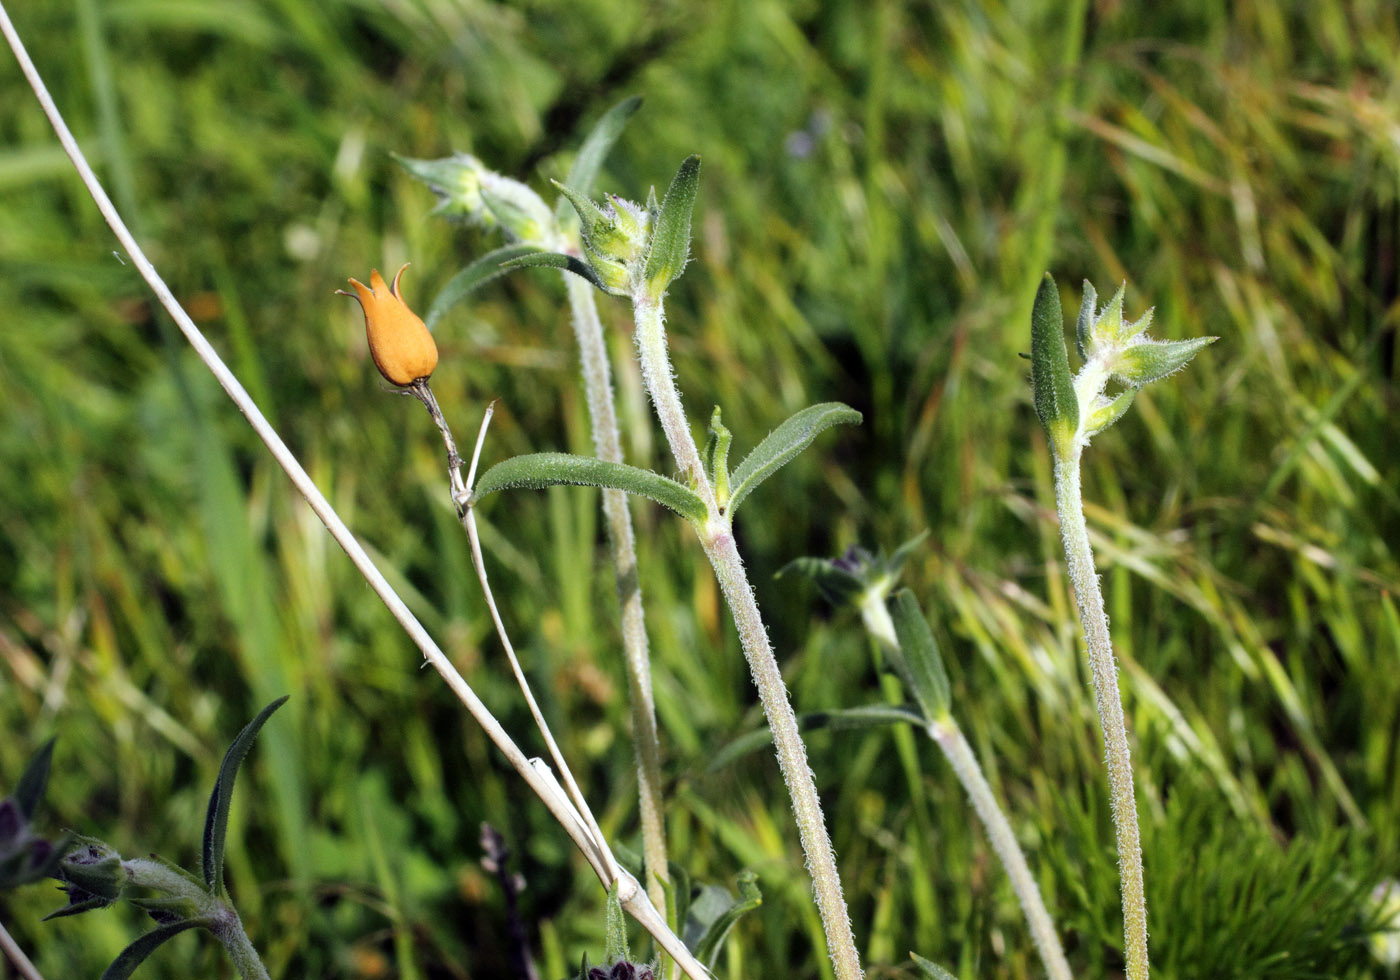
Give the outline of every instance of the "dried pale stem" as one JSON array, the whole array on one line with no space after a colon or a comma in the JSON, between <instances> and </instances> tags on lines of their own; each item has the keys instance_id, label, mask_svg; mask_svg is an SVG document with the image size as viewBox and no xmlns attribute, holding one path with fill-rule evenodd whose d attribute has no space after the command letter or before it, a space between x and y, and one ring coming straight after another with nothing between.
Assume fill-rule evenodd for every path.
<instances>
[{"instance_id":1,"label":"dried pale stem","mask_svg":"<svg viewBox=\"0 0 1400 980\"><path fill-rule=\"evenodd\" d=\"M227 366L177 300L140 247L96 177L38 73L0 0L0 33L4 34L41 106L87 190L136 268L193 348L335 540L421 652L527 785L532 789L578 847L605 886L617 883L624 907L695 980L704 980L709 975L669 928L635 879L623 869L617 878L598 859L592 836L581 816L552 780L541 773L511 738L404 603Z\"/></svg>"},{"instance_id":2,"label":"dried pale stem","mask_svg":"<svg viewBox=\"0 0 1400 980\"><path fill-rule=\"evenodd\" d=\"M656 907L665 909L665 886L669 879L665 834L659 736L655 714L648 645L633 530L626 492L610 488L602 490L602 506L620 606L621 631L629 690L638 781L639 809L648 895ZM580 354L585 391L592 425L592 435L596 456L608 462L623 463L607 351L592 284L574 275L564 274Z\"/></svg>"},{"instance_id":3,"label":"dried pale stem","mask_svg":"<svg viewBox=\"0 0 1400 980\"><path fill-rule=\"evenodd\" d=\"M1110 805L1116 833L1125 931L1126 974L1129 980L1146 980L1149 975L1146 910L1142 859L1128 738L1104 605L1083 512L1079 450L1067 456L1056 454L1055 469L1056 501L1071 582L1077 601L1084 630L1095 693L1095 700L1102 727L1110 789Z\"/></svg>"},{"instance_id":4,"label":"dried pale stem","mask_svg":"<svg viewBox=\"0 0 1400 980\"><path fill-rule=\"evenodd\" d=\"M7 930L0 922L0 951L10 960L19 976L24 980L44 980L44 977Z\"/></svg>"},{"instance_id":5,"label":"dried pale stem","mask_svg":"<svg viewBox=\"0 0 1400 980\"><path fill-rule=\"evenodd\" d=\"M786 688L726 516L721 514L676 390L667 353L661 300L643 296L634 299L638 350L645 383L671 449L683 475L706 503L709 517L699 536L731 611L769 725L780 766L790 796L831 959L838 980L858 980L864 975L850 924L834 852L825 824L819 797Z\"/></svg>"}]
</instances>

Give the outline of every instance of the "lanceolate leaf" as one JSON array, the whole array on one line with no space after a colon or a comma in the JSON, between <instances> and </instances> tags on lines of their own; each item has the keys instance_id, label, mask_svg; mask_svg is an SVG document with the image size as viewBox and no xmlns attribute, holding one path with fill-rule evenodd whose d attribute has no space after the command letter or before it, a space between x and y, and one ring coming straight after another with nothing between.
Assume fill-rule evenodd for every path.
<instances>
[{"instance_id":1,"label":"lanceolate leaf","mask_svg":"<svg viewBox=\"0 0 1400 980\"><path fill-rule=\"evenodd\" d=\"M760 483L801 452L824 430L838 424L859 424L862 420L861 413L841 403L831 402L812 406L793 415L772 432L748 455L731 476L731 494L728 511L732 516L745 497Z\"/></svg>"},{"instance_id":2,"label":"lanceolate leaf","mask_svg":"<svg viewBox=\"0 0 1400 980\"><path fill-rule=\"evenodd\" d=\"M202 870L205 883L215 894L223 890L223 868L230 799L238 771L260 729L273 712L289 699L284 696L266 706L236 737L224 756L216 784L209 801L203 840Z\"/></svg>"},{"instance_id":3,"label":"lanceolate leaf","mask_svg":"<svg viewBox=\"0 0 1400 980\"><path fill-rule=\"evenodd\" d=\"M1063 316L1057 288L1052 277L1046 273L1036 294L1032 315L1032 343L1031 347L1032 379L1035 409L1058 454L1066 452L1078 427L1078 404L1070 373L1063 324Z\"/></svg>"},{"instance_id":4,"label":"lanceolate leaf","mask_svg":"<svg viewBox=\"0 0 1400 980\"><path fill-rule=\"evenodd\" d=\"M175 936L189 929L206 925L202 919L187 919L161 926L139 938L128 946L107 969L100 980L127 980L141 963L158 947Z\"/></svg>"},{"instance_id":5,"label":"lanceolate leaf","mask_svg":"<svg viewBox=\"0 0 1400 980\"><path fill-rule=\"evenodd\" d=\"M1216 341L1218 337L1201 337L1180 341L1142 341L1120 352L1114 360L1112 367L1115 378L1128 385L1138 387L1163 378L1181 369L1202 349Z\"/></svg>"},{"instance_id":6,"label":"lanceolate leaf","mask_svg":"<svg viewBox=\"0 0 1400 980\"><path fill-rule=\"evenodd\" d=\"M605 287L589 265L578 257L559 253L540 251L535 251L501 263L500 268L504 272L512 269L530 267L553 267L567 270L587 280L600 289Z\"/></svg>"},{"instance_id":7,"label":"lanceolate leaf","mask_svg":"<svg viewBox=\"0 0 1400 980\"><path fill-rule=\"evenodd\" d=\"M432 329L445 313L463 301L475 290L511 271L503 263L541 251L537 245L518 243L493 250L477 259L456 274L444 287L433 301L424 319L428 328Z\"/></svg>"},{"instance_id":8,"label":"lanceolate leaf","mask_svg":"<svg viewBox=\"0 0 1400 980\"><path fill-rule=\"evenodd\" d=\"M762 898L757 883L757 875L747 869L738 876L739 897L733 898L726 889L713 885L704 886L689 908L689 918L684 927L684 939L696 958L712 969L720 947L731 928L744 914L761 906Z\"/></svg>"},{"instance_id":9,"label":"lanceolate leaf","mask_svg":"<svg viewBox=\"0 0 1400 980\"><path fill-rule=\"evenodd\" d=\"M658 220L653 232L644 275L651 290L658 296L681 274L688 259L691 221L694 203L697 194L700 168L700 156L694 155L684 160L672 181L661 204Z\"/></svg>"},{"instance_id":10,"label":"lanceolate leaf","mask_svg":"<svg viewBox=\"0 0 1400 980\"><path fill-rule=\"evenodd\" d=\"M928 721L936 721L949 711L951 698L949 681L934 637L912 591L903 588L892 600L891 613L900 647L908 672L908 681L912 687L915 698L923 709Z\"/></svg>"},{"instance_id":11,"label":"lanceolate leaf","mask_svg":"<svg viewBox=\"0 0 1400 980\"><path fill-rule=\"evenodd\" d=\"M576 189L580 194L589 195L603 163L626 124L643 102L639 96L632 96L616 104L603 115L583 143L565 181L566 186ZM571 212L567 200L561 198L555 210L561 220Z\"/></svg>"},{"instance_id":12,"label":"lanceolate leaf","mask_svg":"<svg viewBox=\"0 0 1400 980\"><path fill-rule=\"evenodd\" d=\"M799 730L804 731L826 729L835 731L861 729L893 724L925 725L926 720L919 710L912 707L873 704L861 707L804 713L798 716ZM737 737L716 753L707 766L707 771L714 772L724 768L746 755L765 748L772 743L771 730L766 726Z\"/></svg>"},{"instance_id":13,"label":"lanceolate leaf","mask_svg":"<svg viewBox=\"0 0 1400 980\"><path fill-rule=\"evenodd\" d=\"M557 453L542 453L514 457L497 464L480 476L473 491L472 503L500 490L515 488L540 489L556 485L584 485L616 489L646 497L693 521L704 521L707 509L699 496L681 484L653 472L624 464L608 462L588 457Z\"/></svg>"},{"instance_id":14,"label":"lanceolate leaf","mask_svg":"<svg viewBox=\"0 0 1400 980\"><path fill-rule=\"evenodd\" d=\"M44 792L48 778L55 739L51 738L34 753L19 781L14 793L14 798L23 817L27 820L32 819Z\"/></svg>"},{"instance_id":15,"label":"lanceolate leaf","mask_svg":"<svg viewBox=\"0 0 1400 980\"><path fill-rule=\"evenodd\" d=\"M1083 281L1083 296L1081 306L1076 323L1076 337L1077 347L1080 357L1087 360L1090 356L1091 340L1091 333L1093 326L1096 312L1095 307L1097 300L1096 290L1088 280Z\"/></svg>"},{"instance_id":16,"label":"lanceolate leaf","mask_svg":"<svg viewBox=\"0 0 1400 980\"><path fill-rule=\"evenodd\" d=\"M915 953L910 952L911 956L925 977L929 980L958 980L953 974L937 964Z\"/></svg>"}]
</instances>

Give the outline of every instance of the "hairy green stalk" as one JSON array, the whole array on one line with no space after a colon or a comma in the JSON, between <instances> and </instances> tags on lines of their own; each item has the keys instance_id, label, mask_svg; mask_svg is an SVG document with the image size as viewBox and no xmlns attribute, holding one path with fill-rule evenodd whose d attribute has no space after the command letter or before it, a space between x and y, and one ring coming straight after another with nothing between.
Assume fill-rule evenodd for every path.
<instances>
[{"instance_id":1,"label":"hairy green stalk","mask_svg":"<svg viewBox=\"0 0 1400 980\"><path fill-rule=\"evenodd\" d=\"M1033 941L1051 980L1071 980L1072 975L1060 940L1024 854L1010 824L982 770L971 747L951 713L945 708L927 721L923 729L943 753L968 796L993 848L1003 865L1030 929ZM866 629L881 647L908 661L907 654L901 648L895 626L886 604L886 589L868 589L859 603L859 610Z\"/></svg>"},{"instance_id":2,"label":"hairy green stalk","mask_svg":"<svg viewBox=\"0 0 1400 980\"><path fill-rule=\"evenodd\" d=\"M1099 579L1096 571L1083 511L1079 451L1065 457L1055 456L1056 502L1070 577L1083 625L1094 686L1095 702L1103 733L1110 792L1110 807L1115 828L1124 917L1126 969L1128 980L1145 980L1149 976L1146 907L1141 849L1129 746L1125 719Z\"/></svg>"},{"instance_id":3,"label":"hairy green stalk","mask_svg":"<svg viewBox=\"0 0 1400 980\"><path fill-rule=\"evenodd\" d=\"M682 474L705 503L709 516L700 532L701 544L711 563L728 604L765 713L781 769L790 796L832 962L838 980L859 980L863 974L850 923L834 852L794 711L746 572L733 537L728 514L719 506L683 409L670 364L665 337L663 300L653 291L642 288L632 294L636 327L636 340L643 378L669 445Z\"/></svg>"},{"instance_id":4,"label":"hairy green stalk","mask_svg":"<svg viewBox=\"0 0 1400 980\"><path fill-rule=\"evenodd\" d=\"M1083 512L1080 467L1081 453L1095 435L1117 422L1129 408L1138 388L1176 373L1216 337L1205 337L1179 341L1157 341L1146 335L1153 311L1132 322L1123 319L1123 287L1101 311L1094 309L1098 294L1087 281L1076 325L1076 344L1084 363L1077 375L1070 374L1058 288L1047 272L1038 288L1032 313L1031 352L1034 405L1053 449L1056 503L1069 574L1084 630L1097 708L1103 734L1118 855L1124 919L1126 974L1129 980L1147 980L1149 974L1146 909L1143 868L1128 737L1102 594ZM1124 387L1112 397L1105 392L1111 380Z\"/></svg>"},{"instance_id":5,"label":"hairy green stalk","mask_svg":"<svg viewBox=\"0 0 1400 980\"><path fill-rule=\"evenodd\" d=\"M649 898L658 909L666 909L665 889L669 879L664 825L660 749L650 671L650 660L637 564L634 534L626 492L605 487L602 491L602 505L620 606L622 638L629 690L637 771L646 886ZM607 352L592 285L577 276L564 274L580 355L595 452L599 459L620 464L623 460Z\"/></svg>"}]
</instances>

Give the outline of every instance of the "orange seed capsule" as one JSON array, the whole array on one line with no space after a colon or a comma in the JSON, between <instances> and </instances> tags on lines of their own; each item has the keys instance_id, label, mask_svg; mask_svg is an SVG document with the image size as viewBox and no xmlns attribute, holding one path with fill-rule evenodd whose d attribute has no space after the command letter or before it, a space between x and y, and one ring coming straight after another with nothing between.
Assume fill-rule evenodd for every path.
<instances>
[{"instance_id":1,"label":"orange seed capsule","mask_svg":"<svg viewBox=\"0 0 1400 980\"><path fill-rule=\"evenodd\" d=\"M432 336L421 319L409 309L399 295L399 283L406 265L395 275L392 287L387 286L378 270L372 270L369 287L351 277L354 294L338 289L340 295L353 295L360 303L365 317L367 337L371 355L377 368L386 380L401 387L431 375L438 362L437 348Z\"/></svg>"}]
</instances>

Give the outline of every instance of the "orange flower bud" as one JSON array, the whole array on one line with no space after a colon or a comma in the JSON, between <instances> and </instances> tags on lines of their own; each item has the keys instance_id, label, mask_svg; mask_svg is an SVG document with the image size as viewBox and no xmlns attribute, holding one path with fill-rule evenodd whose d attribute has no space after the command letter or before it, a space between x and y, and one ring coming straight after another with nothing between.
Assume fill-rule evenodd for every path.
<instances>
[{"instance_id":1,"label":"orange flower bud","mask_svg":"<svg viewBox=\"0 0 1400 980\"><path fill-rule=\"evenodd\" d=\"M438 354L434 340L421 319L410 310L399 295L399 282L406 264L395 276L392 287L388 287L378 271L372 270L369 286L350 278L355 294L338 289L338 294L357 297L364 313L368 343L374 363L384 378L393 384L402 387L431 375L437 364Z\"/></svg>"}]
</instances>

